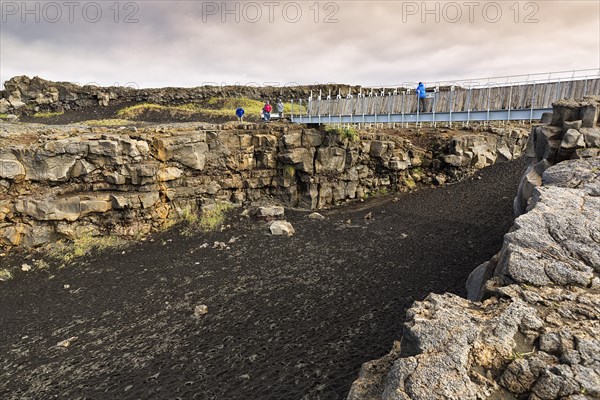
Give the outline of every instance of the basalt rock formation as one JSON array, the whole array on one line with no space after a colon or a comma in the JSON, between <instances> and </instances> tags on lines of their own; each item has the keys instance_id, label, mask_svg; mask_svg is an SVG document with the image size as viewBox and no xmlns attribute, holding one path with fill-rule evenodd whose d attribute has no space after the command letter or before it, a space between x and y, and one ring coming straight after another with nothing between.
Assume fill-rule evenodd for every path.
<instances>
[{"instance_id":1,"label":"basalt rock formation","mask_svg":"<svg viewBox=\"0 0 600 400\"><path fill-rule=\"evenodd\" d=\"M16 76L4 83L5 90L0 93L0 113L12 113L19 114L38 111L59 111L72 110L87 107L105 107L109 105L123 103L152 103L166 105L177 105L207 100L213 97L243 97L255 99L272 100L279 97L287 101L291 99L307 99L312 92L315 96L320 92L337 94L341 89L345 94L350 90L354 93L358 93L360 87L334 84L323 85L258 87L257 85L220 86L216 83L193 88L173 88L137 89L133 83L122 86L101 87L92 84L82 85L66 82L53 82L38 77Z\"/></svg>"},{"instance_id":2,"label":"basalt rock formation","mask_svg":"<svg viewBox=\"0 0 600 400\"><path fill-rule=\"evenodd\" d=\"M441 138L428 148L418 147L400 136L369 133L348 137L341 131L325 131L282 124L240 124L214 125L180 124L142 128L103 129L80 126L51 127L38 125L1 124L0 179L0 243L5 246L38 246L64 238L73 238L86 232L124 236L133 236L162 228L181 219L183 215L220 201L242 204L267 199L286 205L317 209L377 193L411 189L419 185L437 185L463 178L475 169L521 156L527 140L527 132L519 128L483 133L463 132L453 138Z\"/></svg>"},{"instance_id":3,"label":"basalt rock formation","mask_svg":"<svg viewBox=\"0 0 600 400\"><path fill-rule=\"evenodd\" d=\"M589 97L579 101L569 100L562 100L554 105L552 122L548 125L541 125L533 129L531 138L528 144L526 152L527 157L534 161L527 170L522 179L514 205L516 216L524 213L533 194L533 189L541 184L544 171L559 162L571 159L579 159L600 156L600 129L597 125L600 117L600 97Z\"/></svg>"},{"instance_id":4,"label":"basalt rock formation","mask_svg":"<svg viewBox=\"0 0 600 400\"><path fill-rule=\"evenodd\" d=\"M577 102L559 102L554 109L552 125L535 127L528 143L533 167L527 170L524 180L529 186L525 191L522 184L515 205L526 208L505 238L502 250L488 262L483 264L472 273L467 284L469 300L450 294L432 294L409 309L401 339L387 356L364 365L347 399L531 399L535 400L566 399L600 399L600 161L596 140L599 106L598 98ZM539 180L527 178L535 170Z\"/></svg>"}]
</instances>

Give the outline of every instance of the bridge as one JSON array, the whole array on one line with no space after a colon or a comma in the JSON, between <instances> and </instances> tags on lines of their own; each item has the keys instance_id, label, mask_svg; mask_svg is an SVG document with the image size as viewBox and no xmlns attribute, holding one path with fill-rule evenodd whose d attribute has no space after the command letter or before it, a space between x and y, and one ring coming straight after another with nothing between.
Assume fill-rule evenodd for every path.
<instances>
[{"instance_id":1,"label":"bridge","mask_svg":"<svg viewBox=\"0 0 600 400\"><path fill-rule=\"evenodd\" d=\"M383 87L362 89L357 93L352 93L350 88L347 93L327 94L320 93L304 101L292 102L291 122L303 124L388 124L431 123L435 126L439 122L449 123L460 122L466 124L470 122L509 121L525 121L532 122L540 119L544 113L552 111L552 103L565 98L580 98L590 95L600 95L600 69L586 69L588 70L566 71L527 75L522 75L442 82L428 85L427 99L424 112L418 109L418 101L415 90L417 82L406 82L394 87Z\"/></svg>"}]
</instances>

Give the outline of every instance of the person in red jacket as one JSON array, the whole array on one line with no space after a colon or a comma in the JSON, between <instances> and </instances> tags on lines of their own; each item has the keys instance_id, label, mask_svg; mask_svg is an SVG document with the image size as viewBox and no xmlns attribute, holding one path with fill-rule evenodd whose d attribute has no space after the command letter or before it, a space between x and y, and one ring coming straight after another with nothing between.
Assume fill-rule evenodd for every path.
<instances>
[{"instance_id":1,"label":"person in red jacket","mask_svg":"<svg viewBox=\"0 0 600 400\"><path fill-rule=\"evenodd\" d=\"M266 101L266 102L263 108L263 120L266 122L270 121L270 114L272 110L272 106L271 106L269 101Z\"/></svg>"}]
</instances>

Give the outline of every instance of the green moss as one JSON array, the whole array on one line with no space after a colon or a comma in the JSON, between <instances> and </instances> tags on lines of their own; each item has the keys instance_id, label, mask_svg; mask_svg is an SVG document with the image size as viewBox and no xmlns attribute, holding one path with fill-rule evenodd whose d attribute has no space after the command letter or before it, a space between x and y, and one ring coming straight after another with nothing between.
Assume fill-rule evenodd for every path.
<instances>
[{"instance_id":1,"label":"green moss","mask_svg":"<svg viewBox=\"0 0 600 400\"><path fill-rule=\"evenodd\" d=\"M88 120L80 123L84 125L97 126L111 127L118 126L130 125L134 122L124 119L103 119L101 120Z\"/></svg>"},{"instance_id":2,"label":"green moss","mask_svg":"<svg viewBox=\"0 0 600 400\"><path fill-rule=\"evenodd\" d=\"M38 118L49 118L62 115L64 114L64 111L59 111L61 112L39 112L34 114L33 117Z\"/></svg>"},{"instance_id":3,"label":"green moss","mask_svg":"<svg viewBox=\"0 0 600 400\"><path fill-rule=\"evenodd\" d=\"M131 119L136 118L148 111L160 111L172 113L174 115L190 116L196 114L205 114L213 116L226 117L233 117L237 108L242 107L245 111L245 115L253 115L257 116L261 114L264 103L263 101L245 98L223 98L213 97L208 100L205 106L198 104L187 104L174 106L172 105L162 105L150 103L145 103L136 105L119 110L117 114L120 118ZM305 106L294 105L294 113L306 112ZM290 113L292 108L291 103L284 103L284 113Z\"/></svg>"},{"instance_id":4,"label":"green moss","mask_svg":"<svg viewBox=\"0 0 600 400\"><path fill-rule=\"evenodd\" d=\"M329 133L334 133L338 134L340 138L350 140L348 141L354 142L359 140L359 135L357 131L353 128L351 127L342 127L328 126L324 129Z\"/></svg>"},{"instance_id":5,"label":"green moss","mask_svg":"<svg viewBox=\"0 0 600 400\"><path fill-rule=\"evenodd\" d=\"M12 273L7 269L4 269L0 270L0 281L7 281L12 279L13 277Z\"/></svg>"},{"instance_id":6,"label":"green moss","mask_svg":"<svg viewBox=\"0 0 600 400\"><path fill-rule=\"evenodd\" d=\"M514 352L506 359L513 361L519 359L523 359L535 354L535 350L528 352Z\"/></svg>"},{"instance_id":7,"label":"green moss","mask_svg":"<svg viewBox=\"0 0 600 400\"><path fill-rule=\"evenodd\" d=\"M416 183L415 182L411 177L408 177L404 179L403 182L405 186L412 190L413 189L416 187Z\"/></svg>"},{"instance_id":8,"label":"green moss","mask_svg":"<svg viewBox=\"0 0 600 400\"><path fill-rule=\"evenodd\" d=\"M192 105L170 106L165 106L157 104L147 103L142 103L129 107L123 108L117 112L117 116L126 119L132 119L137 117L148 111L156 110L157 111L163 111L178 112L182 114L193 114L194 110Z\"/></svg>"},{"instance_id":9,"label":"green moss","mask_svg":"<svg viewBox=\"0 0 600 400\"><path fill-rule=\"evenodd\" d=\"M289 166L285 166L283 170L283 177L287 179L289 179L294 178L296 169L292 166L288 165Z\"/></svg>"},{"instance_id":10,"label":"green moss","mask_svg":"<svg viewBox=\"0 0 600 400\"><path fill-rule=\"evenodd\" d=\"M78 236L73 242L66 242L64 241L56 243L49 252L49 256L64 263L68 263L89 253L94 250L103 250L118 247L123 244L124 241L114 236L95 236L90 232Z\"/></svg>"},{"instance_id":11,"label":"green moss","mask_svg":"<svg viewBox=\"0 0 600 400\"><path fill-rule=\"evenodd\" d=\"M225 220L226 213L232 208L232 205L228 203L218 203L210 207L206 207L203 211L201 215L199 225L204 232L213 231L222 226Z\"/></svg>"}]
</instances>

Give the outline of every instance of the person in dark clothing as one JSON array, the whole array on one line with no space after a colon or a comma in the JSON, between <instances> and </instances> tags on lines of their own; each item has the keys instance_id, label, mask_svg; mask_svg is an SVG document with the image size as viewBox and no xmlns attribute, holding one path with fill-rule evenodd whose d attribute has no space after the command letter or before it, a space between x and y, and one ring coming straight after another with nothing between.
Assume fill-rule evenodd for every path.
<instances>
[{"instance_id":1,"label":"person in dark clothing","mask_svg":"<svg viewBox=\"0 0 600 400\"><path fill-rule=\"evenodd\" d=\"M245 111L242 107L238 107L236 110L236 115L239 119L239 121L243 121L243 117L245 113Z\"/></svg>"},{"instance_id":2,"label":"person in dark clothing","mask_svg":"<svg viewBox=\"0 0 600 400\"><path fill-rule=\"evenodd\" d=\"M278 99L276 106L277 111L279 114L279 118L283 118L284 109L284 105L281 99Z\"/></svg>"}]
</instances>

